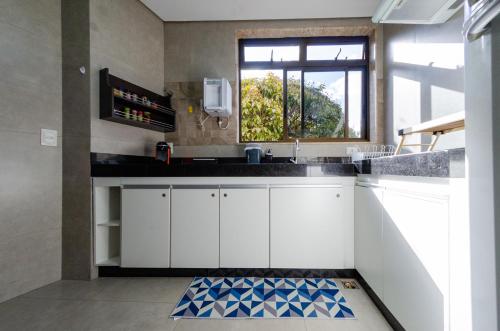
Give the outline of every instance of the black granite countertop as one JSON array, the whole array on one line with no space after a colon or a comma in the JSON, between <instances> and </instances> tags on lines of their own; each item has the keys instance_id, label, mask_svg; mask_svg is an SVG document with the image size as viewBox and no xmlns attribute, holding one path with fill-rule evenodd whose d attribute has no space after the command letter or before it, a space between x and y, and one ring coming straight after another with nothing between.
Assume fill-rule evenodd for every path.
<instances>
[{"instance_id":1,"label":"black granite countertop","mask_svg":"<svg viewBox=\"0 0 500 331\"><path fill-rule=\"evenodd\" d=\"M264 162L260 164L247 164L245 158L212 158L200 159L184 158L173 158L169 166L150 157L118 155L97 153L91 153L91 171L92 177L309 177L332 176L356 176L354 165L350 163L342 163L342 158L316 158L308 160L299 160L300 164L294 164L288 161L288 158L274 158L272 162Z\"/></svg>"},{"instance_id":2,"label":"black granite countertop","mask_svg":"<svg viewBox=\"0 0 500 331\"><path fill-rule=\"evenodd\" d=\"M410 176L433 177L456 178L461 178L465 177L465 148L458 148L458 149L399 155L395 156L383 157L369 160L355 161L356 171L361 174L382 175Z\"/></svg>"},{"instance_id":3,"label":"black granite countertop","mask_svg":"<svg viewBox=\"0 0 500 331\"><path fill-rule=\"evenodd\" d=\"M355 176L359 174L406 176L461 178L465 177L465 150L462 148L449 150L393 156L360 161L349 163L346 158L336 157L320 157L309 159L299 159L299 164L290 163L288 158L275 158L270 162L265 162L258 164L247 164L245 158L238 157L232 158L208 158L204 159L182 158L173 158L169 166L151 157L95 153L91 153L91 171L92 177L310 177L333 176Z\"/></svg>"}]
</instances>

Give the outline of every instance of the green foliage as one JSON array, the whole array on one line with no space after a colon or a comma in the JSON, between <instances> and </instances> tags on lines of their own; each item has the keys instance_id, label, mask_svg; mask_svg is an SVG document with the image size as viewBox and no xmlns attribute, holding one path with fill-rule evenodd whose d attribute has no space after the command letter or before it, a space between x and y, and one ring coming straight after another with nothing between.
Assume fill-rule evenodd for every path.
<instances>
[{"instance_id":1,"label":"green foliage","mask_svg":"<svg viewBox=\"0 0 500 331\"><path fill-rule=\"evenodd\" d=\"M296 79L289 79L287 83L288 94L287 97L288 123L288 133L289 137L301 137L301 108L300 85L300 80Z\"/></svg>"},{"instance_id":2,"label":"green foliage","mask_svg":"<svg viewBox=\"0 0 500 331\"><path fill-rule=\"evenodd\" d=\"M283 139L283 84L281 79L270 72L264 79L253 78L249 79L243 79L241 82L241 109L242 113L241 120L241 135L243 141L278 141Z\"/></svg>"},{"instance_id":3,"label":"green foliage","mask_svg":"<svg viewBox=\"0 0 500 331\"><path fill-rule=\"evenodd\" d=\"M305 129L304 134L305 137L344 137L344 114L340 105L329 98L326 94L326 86L323 84L316 86L308 83L304 88Z\"/></svg>"},{"instance_id":4,"label":"green foliage","mask_svg":"<svg viewBox=\"0 0 500 331\"><path fill-rule=\"evenodd\" d=\"M264 79L253 78L241 80L241 109L242 113L241 134L243 141L278 141L284 139L283 105L283 84L282 79L272 73L268 73ZM304 103L305 113L304 134L301 133L301 112L300 81L295 79L289 79L287 100L288 112L288 137L292 138L299 137L344 137L344 115L341 106L326 95L326 85L315 86L307 83L304 89Z\"/></svg>"}]
</instances>

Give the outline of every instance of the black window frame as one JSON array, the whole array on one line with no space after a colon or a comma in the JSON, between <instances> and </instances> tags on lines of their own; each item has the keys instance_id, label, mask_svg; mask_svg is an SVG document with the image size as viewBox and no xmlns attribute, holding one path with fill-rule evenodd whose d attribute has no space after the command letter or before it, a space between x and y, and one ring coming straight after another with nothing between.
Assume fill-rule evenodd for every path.
<instances>
[{"instance_id":1,"label":"black window frame","mask_svg":"<svg viewBox=\"0 0 500 331\"><path fill-rule=\"evenodd\" d=\"M263 143L276 143L293 141L298 138L306 142L369 142L369 61L370 57L369 50L369 36L336 36L334 37L309 37L275 38L255 38L238 40L238 61L239 125L239 142L244 143L258 142ZM345 100L344 137L288 137L287 96L287 71L301 71L301 91L302 129L304 125L304 96L304 72L344 71L346 80L345 89ZM284 138L277 141L243 141L241 126L242 120L241 97L241 70L283 70L283 94ZM362 71L362 101L361 134L359 138L350 138L349 134L348 71ZM364 44L363 58L359 60L307 60L307 46L318 45L353 45ZM252 61L246 62L244 58L244 46L296 46L300 46L299 61Z\"/></svg>"}]
</instances>

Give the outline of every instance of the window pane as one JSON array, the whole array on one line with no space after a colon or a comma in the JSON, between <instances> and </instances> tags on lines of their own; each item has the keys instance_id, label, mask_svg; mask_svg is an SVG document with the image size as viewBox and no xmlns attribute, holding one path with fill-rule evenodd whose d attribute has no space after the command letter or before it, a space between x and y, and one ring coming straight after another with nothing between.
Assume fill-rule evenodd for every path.
<instances>
[{"instance_id":1,"label":"window pane","mask_svg":"<svg viewBox=\"0 0 500 331\"><path fill-rule=\"evenodd\" d=\"M287 71L287 114L288 136L291 137L301 137L301 71Z\"/></svg>"},{"instance_id":2,"label":"window pane","mask_svg":"<svg viewBox=\"0 0 500 331\"><path fill-rule=\"evenodd\" d=\"M336 58L339 60L359 60L363 59L363 44L357 44L353 45L315 45L307 46L307 60L335 60Z\"/></svg>"},{"instance_id":3,"label":"window pane","mask_svg":"<svg viewBox=\"0 0 500 331\"><path fill-rule=\"evenodd\" d=\"M304 73L304 114L305 118L304 127L304 137L327 137L344 138L344 122L345 118L344 114L345 96L345 73L332 71L330 72L308 72Z\"/></svg>"},{"instance_id":4,"label":"window pane","mask_svg":"<svg viewBox=\"0 0 500 331\"><path fill-rule=\"evenodd\" d=\"M278 141L283 139L283 129L284 125L283 118L283 70L241 70L241 133L242 141Z\"/></svg>"},{"instance_id":5,"label":"window pane","mask_svg":"<svg viewBox=\"0 0 500 331\"><path fill-rule=\"evenodd\" d=\"M265 61L272 61L276 62L285 61L299 61L299 53L300 51L299 46L245 46L244 49L244 59L246 62Z\"/></svg>"},{"instance_id":6,"label":"window pane","mask_svg":"<svg viewBox=\"0 0 500 331\"><path fill-rule=\"evenodd\" d=\"M348 71L348 105L349 109L348 112L349 134L349 138L361 138L362 112L362 93L363 89L362 84L362 71Z\"/></svg>"}]
</instances>

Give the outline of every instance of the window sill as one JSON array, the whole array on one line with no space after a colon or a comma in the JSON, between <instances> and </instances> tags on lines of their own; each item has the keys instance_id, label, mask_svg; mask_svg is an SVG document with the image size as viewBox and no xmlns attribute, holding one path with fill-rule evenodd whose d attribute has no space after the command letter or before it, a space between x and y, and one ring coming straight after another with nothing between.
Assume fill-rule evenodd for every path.
<instances>
[{"instance_id":1,"label":"window sill","mask_svg":"<svg viewBox=\"0 0 500 331\"><path fill-rule=\"evenodd\" d=\"M300 143L306 143L304 144L311 143L368 143L372 142L368 139L352 138L337 138L333 139L325 138L289 138L291 139L276 141L239 141L239 144L257 143L264 144L279 144L283 143L287 144L294 143L296 139L299 139Z\"/></svg>"}]
</instances>

